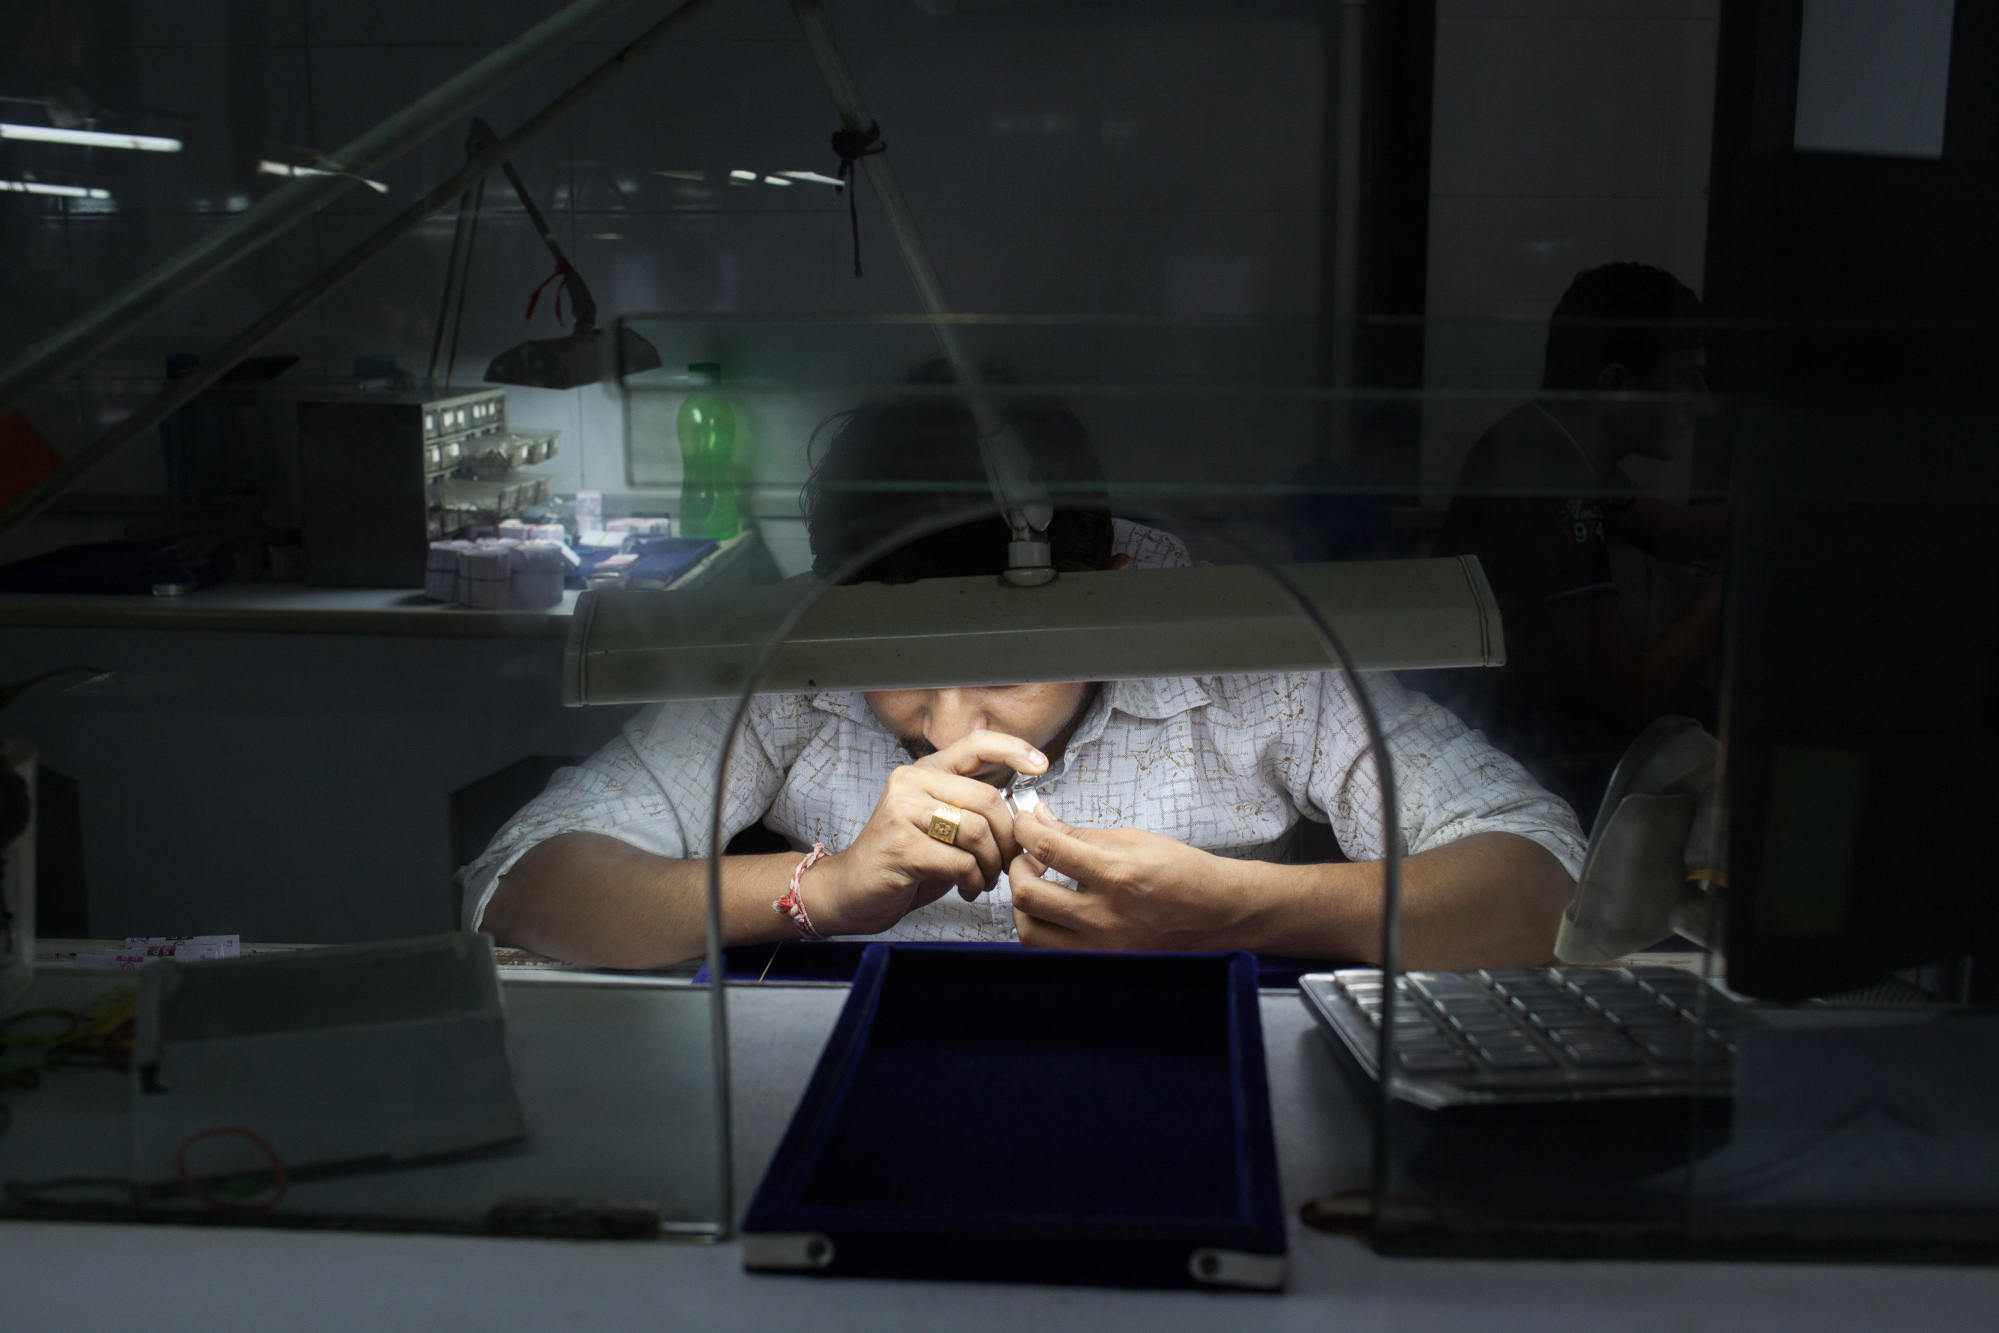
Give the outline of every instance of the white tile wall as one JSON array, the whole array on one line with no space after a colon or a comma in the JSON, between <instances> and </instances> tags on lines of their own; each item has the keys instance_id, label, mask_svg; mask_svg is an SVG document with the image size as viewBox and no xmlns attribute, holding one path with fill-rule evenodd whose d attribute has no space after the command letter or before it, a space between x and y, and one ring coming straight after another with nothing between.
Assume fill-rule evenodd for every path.
<instances>
[{"instance_id":1,"label":"white tile wall","mask_svg":"<svg viewBox=\"0 0 1999 1333\"><path fill-rule=\"evenodd\" d=\"M909 0L842 0L832 12L954 303L988 311L1312 316L1319 294L1323 48L1314 4L982 7L961 15L930 14ZM1545 315L1576 270L1619 257L1658 262L1698 285L1717 0L1440 0L1438 27L1426 379L1441 395L1426 412L1422 485L1436 499L1479 429L1537 381ZM303 160L344 141L557 7L557 0L417 6L374 0L198 1L92 9L77 57L107 107L132 107L131 127L185 137L186 153L66 155L62 168L112 187L115 199L90 211L15 196L0 201L11 264L0 353L21 348L277 183L251 173L259 155ZM825 186L728 185L728 171L832 170L830 102L780 0L722 0L625 78L519 155L519 168L590 281L607 319L623 312L887 311L912 308L915 297L868 191L860 197L864 277L854 277L844 201ZM126 402L159 377L165 352L210 347L462 161L462 119L377 174L391 193L357 189L190 300L170 308L90 369L92 404ZM268 348L303 355L298 384L343 382L356 354L391 352L424 369L450 233L447 216L413 234ZM513 341L557 332L547 301L531 327L520 312L551 264L498 177L490 185L458 366L462 382ZM613 402L521 394L515 415L565 429L563 462L579 485L622 487L621 425ZM479 108L502 131L608 55L653 13L641 6ZM42 425L68 449L111 407L72 408ZM7 14L0 22L29 44L32 22ZM105 480L145 485L144 466Z\"/></svg>"}]
</instances>

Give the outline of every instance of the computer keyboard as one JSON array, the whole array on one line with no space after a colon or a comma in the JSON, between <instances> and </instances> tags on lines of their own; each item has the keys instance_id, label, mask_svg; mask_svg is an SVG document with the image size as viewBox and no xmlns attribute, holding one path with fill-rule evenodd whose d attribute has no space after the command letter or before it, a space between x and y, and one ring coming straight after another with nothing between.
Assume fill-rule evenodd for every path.
<instances>
[{"instance_id":1,"label":"computer keyboard","mask_svg":"<svg viewBox=\"0 0 1999 1333\"><path fill-rule=\"evenodd\" d=\"M1736 1033L1758 1021L1752 1010L1691 973L1672 967L1567 967L1463 973L1419 972L1400 975L1394 1012L1397 1096L1424 1106L1728 1095ZM1370 1077L1378 1077L1378 1042L1383 1003L1382 973L1375 969L1347 969L1301 977L1300 993L1319 1021Z\"/></svg>"}]
</instances>

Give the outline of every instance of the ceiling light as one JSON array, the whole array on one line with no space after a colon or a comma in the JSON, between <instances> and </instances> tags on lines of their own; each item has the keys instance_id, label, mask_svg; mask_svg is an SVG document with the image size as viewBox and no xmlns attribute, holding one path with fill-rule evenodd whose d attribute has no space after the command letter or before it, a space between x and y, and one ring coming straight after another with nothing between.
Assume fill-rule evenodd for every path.
<instances>
[{"instance_id":1,"label":"ceiling light","mask_svg":"<svg viewBox=\"0 0 1999 1333\"><path fill-rule=\"evenodd\" d=\"M813 171L783 171L776 174L794 181L806 181L828 185L837 189L844 188L845 182L836 177L829 176Z\"/></svg>"},{"instance_id":2,"label":"ceiling light","mask_svg":"<svg viewBox=\"0 0 1999 1333\"><path fill-rule=\"evenodd\" d=\"M737 169L730 172L730 178L733 183L744 184L754 184L759 178L757 172Z\"/></svg>"},{"instance_id":3,"label":"ceiling light","mask_svg":"<svg viewBox=\"0 0 1999 1333\"><path fill-rule=\"evenodd\" d=\"M0 180L0 191L73 198L109 199L109 192L103 189L51 184L29 181Z\"/></svg>"},{"instance_id":4,"label":"ceiling light","mask_svg":"<svg viewBox=\"0 0 1999 1333\"><path fill-rule=\"evenodd\" d=\"M22 140L157 152L180 152L183 146L179 139L159 137L0 123L0 139Z\"/></svg>"},{"instance_id":5,"label":"ceiling light","mask_svg":"<svg viewBox=\"0 0 1999 1333\"><path fill-rule=\"evenodd\" d=\"M345 172L334 172L307 166L298 166L270 160L260 160L257 165L257 174L285 177L312 177L336 175L349 176L381 194L387 194L389 186L381 182L364 178Z\"/></svg>"},{"instance_id":6,"label":"ceiling light","mask_svg":"<svg viewBox=\"0 0 1999 1333\"><path fill-rule=\"evenodd\" d=\"M662 177L695 182L704 182L706 178L704 171L657 170L652 173Z\"/></svg>"},{"instance_id":7,"label":"ceiling light","mask_svg":"<svg viewBox=\"0 0 1999 1333\"><path fill-rule=\"evenodd\" d=\"M764 176L764 182L768 184L787 187L791 186L793 182L780 176Z\"/></svg>"}]
</instances>

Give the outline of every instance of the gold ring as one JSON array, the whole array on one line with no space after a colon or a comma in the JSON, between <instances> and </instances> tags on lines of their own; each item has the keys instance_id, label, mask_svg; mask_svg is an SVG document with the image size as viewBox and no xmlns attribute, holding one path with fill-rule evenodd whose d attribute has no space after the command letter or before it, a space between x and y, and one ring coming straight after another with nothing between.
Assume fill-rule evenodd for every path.
<instances>
[{"instance_id":1,"label":"gold ring","mask_svg":"<svg viewBox=\"0 0 1999 1333\"><path fill-rule=\"evenodd\" d=\"M935 810L930 816L926 832L931 838L955 847L964 811L958 807L945 805Z\"/></svg>"}]
</instances>

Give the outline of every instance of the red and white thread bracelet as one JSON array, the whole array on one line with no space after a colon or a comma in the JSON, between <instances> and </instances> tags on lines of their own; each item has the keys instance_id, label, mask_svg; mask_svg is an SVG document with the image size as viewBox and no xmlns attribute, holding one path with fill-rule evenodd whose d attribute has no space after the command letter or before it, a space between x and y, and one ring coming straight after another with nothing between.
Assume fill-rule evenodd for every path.
<instances>
[{"instance_id":1,"label":"red and white thread bracelet","mask_svg":"<svg viewBox=\"0 0 1999 1333\"><path fill-rule=\"evenodd\" d=\"M830 853L823 843L815 843L810 852L792 872L787 893L772 904L775 911L791 920L805 941L821 941L825 939L813 926L802 900L800 889L803 873L816 862Z\"/></svg>"}]
</instances>

